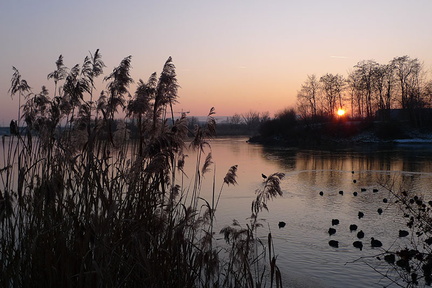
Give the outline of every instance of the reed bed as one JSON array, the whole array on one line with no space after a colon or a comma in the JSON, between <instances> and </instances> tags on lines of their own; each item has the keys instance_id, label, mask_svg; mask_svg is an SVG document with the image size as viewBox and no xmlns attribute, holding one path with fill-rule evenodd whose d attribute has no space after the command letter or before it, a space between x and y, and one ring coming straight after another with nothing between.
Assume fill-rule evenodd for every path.
<instances>
[{"instance_id":1,"label":"reed bed","mask_svg":"<svg viewBox=\"0 0 432 288\"><path fill-rule=\"evenodd\" d=\"M177 83L175 69L171 57L167 60L159 77L154 72L146 83L139 79L134 96L128 95L128 87L133 81L129 76L131 57L126 57L105 79L107 86L97 101L93 101L94 79L101 75L104 65L99 50L84 59L84 63L67 70L61 55L56 62L56 70L47 76L56 82L52 98L45 87L37 94L33 93L15 67L10 92L26 101L18 110L19 120L11 122L11 136L2 136L2 154L0 158L0 287L258 287L282 285L270 232L265 242L258 231L261 224L257 214L267 208L266 201L281 194L279 183L284 174L277 173L268 177L257 191L257 197L252 206L250 222L243 228L238 221L222 229L226 243L217 242L213 224L221 193L225 185L236 185L237 166L232 166L218 188L214 177L212 199L203 199L200 195L204 175L213 169L210 141L217 131L211 108L206 124L189 130L187 117L174 118L173 106L177 100ZM183 170L187 148L196 151L195 172L186 179ZM132 125L137 132L133 140L129 138ZM119 120L121 112L125 112L126 118Z\"/></svg>"}]
</instances>

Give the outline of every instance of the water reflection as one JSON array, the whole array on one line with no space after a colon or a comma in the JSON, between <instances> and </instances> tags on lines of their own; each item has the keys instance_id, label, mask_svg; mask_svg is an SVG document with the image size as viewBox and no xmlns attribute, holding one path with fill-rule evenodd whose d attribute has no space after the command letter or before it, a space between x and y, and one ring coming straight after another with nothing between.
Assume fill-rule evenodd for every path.
<instances>
[{"instance_id":1,"label":"water reflection","mask_svg":"<svg viewBox=\"0 0 432 288\"><path fill-rule=\"evenodd\" d=\"M273 161L282 169L290 169L304 172L299 174L299 179L310 185L323 184L328 187L335 188L339 187L344 188L351 188L359 190L364 186L373 185L377 185L400 190L414 189L419 190L430 187L430 178L432 170L432 148L423 146L417 147L405 147L402 150L399 146L391 147L385 147L375 146L375 149L368 149L360 148L347 150L331 151L309 150L297 150L269 147L271 148L263 148L263 154L269 161ZM359 183L356 185L349 185L354 182Z\"/></svg>"},{"instance_id":2,"label":"water reflection","mask_svg":"<svg viewBox=\"0 0 432 288\"><path fill-rule=\"evenodd\" d=\"M385 188L391 188L397 191L405 189L430 196L432 184L432 148L426 146L414 147L385 147L381 146L335 150L308 150L277 147L266 147L246 143L246 138L218 138L211 142L211 150L215 166L211 172L205 175L200 196L207 199L211 199L213 191L219 192L222 186L224 177L231 165L238 165L238 186L224 186L219 204L215 231L236 219L242 223L247 223L255 190L263 184L262 173L268 175L275 172L282 172L286 175L281 184L285 196L269 203L269 211L260 215L267 220L262 232L265 236L270 229L273 236L280 269L287 287L381 287L389 283L359 259L380 253L382 250L371 248L368 242L372 236L383 242L384 248L402 246L406 244L407 239L396 239L400 228L405 227L400 212L392 202L391 195ZM196 156L193 151L186 151L189 155L185 169L184 187L192 187ZM364 247L361 252L351 244L357 240L356 233L349 230L350 224L356 224L365 234ZM337 231L335 235L329 236L328 231L333 218L340 219L340 224L334 227ZM333 239L339 241L339 248L329 247L328 242ZM9 163L4 152L0 154L0 163ZM286 221L286 226L280 229L278 225L279 221ZM363 219L358 218L358 211L365 213ZM383 202L383 198L389 198L388 204ZM382 209L383 213L379 214L377 209ZM359 194L354 196L353 191Z\"/></svg>"},{"instance_id":3,"label":"water reflection","mask_svg":"<svg viewBox=\"0 0 432 288\"><path fill-rule=\"evenodd\" d=\"M365 264L357 261L361 257L374 255L380 251L370 247L370 236L380 239L386 248L392 245L405 245L405 239L400 239L396 243L397 232L404 224L400 211L392 202L391 195L386 189L390 188L396 191L404 189L429 195L432 182L432 149L427 146L413 148L396 146L392 147L378 146L364 148L360 147L333 151L292 149L247 144L245 138L219 138L212 142L212 152L216 166L215 180L219 186L229 167L238 164L238 185L227 187L223 191L217 214L219 226L228 225L234 218L244 223L250 215L250 204L254 197L254 192L262 183L261 172L267 175L276 172L282 172L287 174L281 184L285 195L269 204L269 213L263 213L275 240L279 264L285 279L285 283L290 287L380 287L389 283ZM366 233L362 252L351 245L353 241L358 240L355 233L349 231L349 224L355 224ZM335 235L331 236L327 232L333 218L338 218L340 222ZM330 239L337 239L341 245L337 249L327 246ZM203 197L211 190L210 182L203 185ZM279 220L287 223L286 227L278 229ZM358 219L358 211L365 213L363 219ZM382 216L376 212L379 208L383 210ZM383 202L383 198L389 198L388 204ZM323 197L318 193L323 190ZM338 191L344 191L342 196Z\"/></svg>"}]
</instances>

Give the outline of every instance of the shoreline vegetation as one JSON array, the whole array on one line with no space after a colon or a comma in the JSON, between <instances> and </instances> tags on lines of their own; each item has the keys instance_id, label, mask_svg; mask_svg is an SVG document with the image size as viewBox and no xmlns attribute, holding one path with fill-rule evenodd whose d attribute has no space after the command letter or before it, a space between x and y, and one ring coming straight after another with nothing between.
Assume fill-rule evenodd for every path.
<instances>
[{"instance_id":1,"label":"shoreline vegetation","mask_svg":"<svg viewBox=\"0 0 432 288\"><path fill-rule=\"evenodd\" d=\"M300 146L354 145L369 143L391 143L396 140L404 142L426 142L431 139L432 123L432 79L430 79L430 71L426 71L422 62L418 59L405 56L395 57L387 63L379 63L373 60L362 60L348 70L348 75L327 73L321 76L313 74L308 75L298 91L296 109L286 109L276 114L274 118L263 122L257 134L249 141L270 144L278 144Z\"/></svg>"},{"instance_id":2,"label":"shoreline vegetation","mask_svg":"<svg viewBox=\"0 0 432 288\"><path fill-rule=\"evenodd\" d=\"M0 287L263 287L282 287L282 275L276 263L277 258L270 231L262 231L261 211L268 209L270 200L281 195L280 181L285 176L281 173L270 174L256 190L251 207L251 215L244 224L236 220L216 232L213 225L220 198L225 186L237 184L237 165L233 164L223 179L215 179L215 165L212 160L210 141L215 135L216 124L212 107L203 125L191 125L184 112L178 119L174 117L173 107L177 101L177 82L174 64L169 56L159 76L154 72L147 81L139 80L134 95L129 95L128 88L133 81L130 76L131 56L126 57L104 79L107 85L97 99L94 79L102 75L105 66L97 49L94 54L85 57L83 62L69 69L64 65L62 55L55 63L55 70L46 77L54 82L52 95L44 85L39 93L34 93L15 66L11 82L10 95L19 98L18 118L10 123L10 136L1 135L0 189ZM201 192L204 175L213 183L210 199L202 199ZM193 175L187 175L183 169L186 160L192 161ZM187 151L194 151L195 159L187 159ZM125 120L117 120L120 112L127 115Z\"/></svg>"},{"instance_id":3,"label":"shoreline vegetation","mask_svg":"<svg viewBox=\"0 0 432 288\"><path fill-rule=\"evenodd\" d=\"M311 121L311 119L298 119L293 109L285 111L281 117L270 120L261 124L259 131L256 135L251 137L247 142L268 145L277 145L297 147L320 148L326 148L362 145L376 145L409 144L421 144L432 143L432 110L428 109L420 109L417 111L418 115L422 115L422 124L418 125L408 119L380 119L377 117L365 119L351 119L348 117L334 117L322 118L316 121ZM397 111L401 114L405 111L398 109L383 112Z\"/></svg>"}]
</instances>

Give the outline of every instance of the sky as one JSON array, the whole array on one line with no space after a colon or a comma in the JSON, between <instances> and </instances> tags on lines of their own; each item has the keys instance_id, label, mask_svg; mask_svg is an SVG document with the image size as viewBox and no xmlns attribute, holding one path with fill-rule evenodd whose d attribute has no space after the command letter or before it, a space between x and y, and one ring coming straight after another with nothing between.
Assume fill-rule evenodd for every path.
<instances>
[{"instance_id":1,"label":"sky","mask_svg":"<svg viewBox=\"0 0 432 288\"><path fill-rule=\"evenodd\" d=\"M215 107L216 116L228 116L252 111L269 112L271 116L286 108L295 107L297 94L308 75L315 74L319 77L327 73L347 75L354 65L363 60L374 60L384 65L395 57L407 55L423 62L426 70L432 70L432 0L325 0L270 0L266 1L221 0L217 1L195 0L161 0L157 1L137 0L76 0L72 1L56 0L0 0L0 125L8 125L11 119L17 119L18 97L11 98L8 92L13 71L12 66L16 67L35 93L39 93L43 84L53 93L55 83L46 76L55 69L55 62L61 53L68 68L81 64L85 56L99 48L106 66L103 74L108 75L125 57L132 55L132 77L136 82L140 79L146 80L154 72L160 73L166 60L171 56L175 65L179 85L177 111L189 111L192 116L206 116L211 107ZM105 88L106 83L99 81L98 91ZM132 95L136 87L132 85L129 90Z\"/></svg>"}]
</instances>

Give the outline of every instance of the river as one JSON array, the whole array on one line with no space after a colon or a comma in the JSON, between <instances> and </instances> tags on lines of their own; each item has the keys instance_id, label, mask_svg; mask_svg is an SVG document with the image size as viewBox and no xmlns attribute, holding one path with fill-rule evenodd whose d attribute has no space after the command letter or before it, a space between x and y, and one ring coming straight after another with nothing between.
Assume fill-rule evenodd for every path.
<instances>
[{"instance_id":1,"label":"river","mask_svg":"<svg viewBox=\"0 0 432 288\"><path fill-rule=\"evenodd\" d=\"M264 237L270 229L274 240L277 263L281 271L285 287L299 288L360 287L397 287L380 274L393 273L387 264L377 261L374 256L389 250L409 244L410 238L398 238L398 229L406 229L403 213L394 202L394 198L387 189L412 191L423 196L427 200L432 200L432 145L397 145L389 147L374 145L352 148L342 148L330 150L289 148L276 146L268 147L256 144L249 144L244 137L222 138L210 140L210 147L204 150L212 153L214 165L211 171L205 174L200 196L210 201L212 195L214 178L216 183L215 191L219 192L223 186L221 197L216 213L215 232L232 223L235 218L243 225L249 223L251 203L256 196L255 192L263 183L262 174L269 175L276 172L286 173L280 184L284 195L268 203L269 212L264 211L259 215L266 220L261 230ZM193 182L194 153L189 150L185 170L189 178L185 177L183 187L187 187L189 181ZM355 248L352 243L357 240L356 232L350 232L350 224L356 224L365 234L363 251ZM237 176L237 185L223 185L223 178L232 165L238 165ZM378 238L383 244L382 248L370 248L370 237ZM329 240L339 240L339 248L334 248L329 246ZM328 232L330 227L335 228L337 233L330 236ZM339 225L332 226L332 219L339 219ZM284 221L287 225L282 228L277 227L280 221ZM364 217L359 220L358 211L364 212ZM0 164L6 156L0 153ZM379 207L384 211L380 216L377 211ZM221 242L223 235L217 235ZM383 198L389 200L385 204Z\"/></svg>"},{"instance_id":2,"label":"river","mask_svg":"<svg viewBox=\"0 0 432 288\"><path fill-rule=\"evenodd\" d=\"M432 147L427 145L382 147L377 145L357 148L328 150L311 150L277 147L264 147L260 145L247 143L245 138L217 138L211 141L211 149L216 171L216 192L221 187L224 175L232 165L238 165L238 185L224 186L217 212L217 226L222 227L231 223L234 218L245 225L250 214L251 203L255 196L255 191L263 182L262 174L268 175L275 172L284 172L285 176L281 183L283 196L275 199L268 204L269 211L262 212L261 217L267 219L263 229L265 235L269 228L273 236L278 263L286 287L382 287L390 284L389 280L379 274L374 268L382 273L392 273L390 268L372 257L396 246L408 244L409 238L398 238L399 229L406 229L401 210L395 204L388 188L398 191L407 190L419 193L427 198L431 196L432 178ZM349 224L356 224L365 234L363 251L353 247L352 242L358 240L355 232L350 232ZM211 195L213 176L210 172L205 177L201 196L208 199ZM375 237L383 242L383 248L370 248L370 237ZM339 248L330 247L328 242L333 239L339 241ZM331 219L340 219L340 225L332 226ZM331 236L327 233L330 227L334 227L337 232ZM286 222L286 226L282 228L277 227L280 220ZM364 212L364 218L358 219L358 211ZM377 211L378 207L384 210L380 216ZM382 202L384 198L388 199L387 203Z\"/></svg>"}]
</instances>

